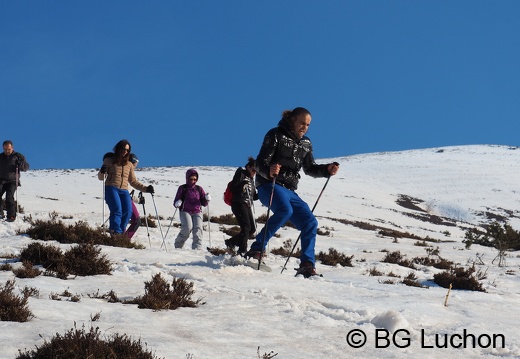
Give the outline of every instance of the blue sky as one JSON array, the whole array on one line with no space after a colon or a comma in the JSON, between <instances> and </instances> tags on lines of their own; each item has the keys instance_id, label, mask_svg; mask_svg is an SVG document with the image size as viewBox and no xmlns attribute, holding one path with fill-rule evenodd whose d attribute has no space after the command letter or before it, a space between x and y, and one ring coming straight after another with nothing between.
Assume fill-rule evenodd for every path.
<instances>
[{"instance_id":1,"label":"blue sky","mask_svg":"<svg viewBox=\"0 0 520 359\"><path fill-rule=\"evenodd\" d=\"M315 158L337 157L355 154L469 144L517 145L520 128L520 1L390 1L386 0L332 1L91 1L5 1L0 1L0 114L3 123L0 138L13 140L16 149L26 155L33 169L52 168L99 168L103 156L123 137L130 141L143 166L191 166L212 165L243 166L249 155L257 156L264 134L278 123L282 110L302 106L308 108L314 117L308 134L313 142Z\"/></svg>"}]
</instances>

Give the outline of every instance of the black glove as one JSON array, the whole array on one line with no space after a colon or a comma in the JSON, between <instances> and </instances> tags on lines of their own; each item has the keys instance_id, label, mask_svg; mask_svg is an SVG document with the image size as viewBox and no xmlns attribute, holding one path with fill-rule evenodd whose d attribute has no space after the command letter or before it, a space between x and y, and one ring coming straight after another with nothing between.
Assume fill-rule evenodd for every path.
<instances>
[{"instance_id":1,"label":"black glove","mask_svg":"<svg viewBox=\"0 0 520 359\"><path fill-rule=\"evenodd\" d=\"M147 193L155 194L153 193L155 193L154 188L152 185L149 185L147 188Z\"/></svg>"},{"instance_id":2,"label":"black glove","mask_svg":"<svg viewBox=\"0 0 520 359\"><path fill-rule=\"evenodd\" d=\"M107 173L107 167L104 165L103 165L100 170L100 173L105 174Z\"/></svg>"},{"instance_id":3,"label":"black glove","mask_svg":"<svg viewBox=\"0 0 520 359\"><path fill-rule=\"evenodd\" d=\"M23 164L21 163L25 162L25 156L20 153L17 153L16 156L17 156L16 163L17 166Z\"/></svg>"}]
</instances>

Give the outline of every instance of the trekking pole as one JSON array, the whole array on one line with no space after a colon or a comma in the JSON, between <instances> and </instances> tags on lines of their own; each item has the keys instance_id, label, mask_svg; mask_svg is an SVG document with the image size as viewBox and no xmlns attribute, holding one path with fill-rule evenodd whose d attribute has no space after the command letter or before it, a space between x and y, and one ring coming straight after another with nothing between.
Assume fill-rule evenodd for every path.
<instances>
[{"instance_id":1,"label":"trekking pole","mask_svg":"<svg viewBox=\"0 0 520 359\"><path fill-rule=\"evenodd\" d=\"M209 245L210 249L212 247L211 244L211 235L210 222L210 218L209 203L208 203L207 207L208 215L207 213L208 217L208 229L209 241Z\"/></svg>"},{"instance_id":2,"label":"trekking pole","mask_svg":"<svg viewBox=\"0 0 520 359\"><path fill-rule=\"evenodd\" d=\"M147 216L145 206L145 199L141 191L138 196L139 200L139 203L142 204L143 208L143 212L145 220L145 224L147 229L147 234L149 241L150 249L151 247L151 243L149 229L147 218Z\"/></svg>"},{"instance_id":3,"label":"trekking pole","mask_svg":"<svg viewBox=\"0 0 520 359\"><path fill-rule=\"evenodd\" d=\"M168 232L171 227L176 214L178 208L175 208L175 210L170 222L169 227L168 227L164 237L163 240L167 237Z\"/></svg>"},{"instance_id":4,"label":"trekking pole","mask_svg":"<svg viewBox=\"0 0 520 359\"><path fill-rule=\"evenodd\" d=\"M18 200L18 195L19 177L19 168L17 164L16 169L15 175L16 179L15 193L16 197L16 212L14 213L20 213L19 210L20 208Z\"/></svg>"},{"instance_id":5,"label":"trekking pole","mask_svg":"<svg viewBox=\"0 0 520 359\"><path fill-rule=\"evenodd\" d=\"M103 234L105 231L105 222L106 224L105 217L105 183L106 177L107 176L103 175L102 188L102 207L103 205L102 212L102 226Z\"/></svg>"},{"instance_id":6,"label":"trekking pole","mask_svg":"<svg viewBox=\"0 0 520 359\"><path fill-rule=\"evenodd\" d=\"M292 249L287 257L287 259L282 269L280 274L282 274L284 270L285 270L289 260L293 252L301 237L301 231ZM311 213L313 213L329 181L331 176L329 176L322 189L311 211Z\"/></svg>"},{"instance_id":7,"label":"trekking pole","mask_svg":"<svg viewBox=\"0 0 520 359\"><path fill-rule=\"evenodd\" d=\"M253 218L255 233L256 233L257 228L256 213L254 204L254 200L253 199L252 208Z\"/></svg>"},{"instance_id":8,"label":"trekking pole","mask_svg":"<svg viewBox=\"0 0 520 359\"><path fill-rule=\"evenodd\" d=\"M260 270L264 247L267 233L267 228L270 215L270 210L271 208L274 195L276 180L276 176L274 176L272 182L272 188L268 207L267 211L266 222L264 228L264 232L263 236L261 249L258 263L258 267L257 270Z\"/></svg>"},{"instance_id":9,"label":"trekking pole","mask_svg":"<svg viewBox=\"0 0 520 359\"><path fill-rule=\"evenodd\" d=\"M157 221L158 223L161 235L162 239L163 237L163 242L161 246L161 250L162 248L163 244L165 248L165 251L167 251L167 249L163 233L161 225L159 218L159 217L156 205L154 198L154 194L152 193L151 192L152 200L153 204L155 209Z\"/></svg>"}]
</instances>

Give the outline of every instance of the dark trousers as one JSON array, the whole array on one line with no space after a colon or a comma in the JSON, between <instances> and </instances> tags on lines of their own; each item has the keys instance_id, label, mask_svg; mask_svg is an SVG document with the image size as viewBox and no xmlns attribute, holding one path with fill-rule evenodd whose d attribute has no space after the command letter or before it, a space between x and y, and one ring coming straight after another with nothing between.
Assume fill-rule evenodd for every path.
<instances>
[{"instance_id":1,"label":"dark trousers","mask_svg":"<svg viewBox=\"0 0 520 359\"><path fill-rule=\"evenodd\" d=\"M5 202L5 208L7 212L7 217L16 217L16 209L15 198L14 198L17 187L15 182L5 182L1 185L0 194L0 211L3 216L3 203L1 200L5 192L6 195Z\"/></svg>"},{"instance_id":2,"label":"dark trousers","mask_svg":"<svg viewBox=\"0 0 520 359\"><path fill-rule=\"evenodd\" d=\"M237 220L241 230L238 234L230 238L231 243L239 247L239 252L243 253L247 251L247 241L252 238L256 230L254 217L251 208L247 204L243 203L239 203L233 202L231 208L233 213Z\"/></svg>"}]
</instances>

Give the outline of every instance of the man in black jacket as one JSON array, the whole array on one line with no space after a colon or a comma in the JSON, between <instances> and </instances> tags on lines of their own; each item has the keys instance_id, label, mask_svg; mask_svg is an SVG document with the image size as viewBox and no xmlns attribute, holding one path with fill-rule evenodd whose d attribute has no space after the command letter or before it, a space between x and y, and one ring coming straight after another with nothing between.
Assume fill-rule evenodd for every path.
<instances>
[{"instance_id":1,"label":"man in black jacket","mask_svg":"<svg viewBox=\"0 0 520 359\"><path fill-rule=\"evenodd\" d=\"M336 174L340 165L336 163L322 164L316 164L313 155L311 140L305 135L311 122L311 116L309 111L302 107L298 107L291 111L289 110L284 111L277 127L268 131L256 160L256 185L259 198L263 205L269 206L272 197L271 209L273 213L267 224L258 234L250 250L246 253L246 257L260 258L269 240L281 226L289 220L301 231L301 247L300 267L296 273L309 277L316 274L315 267L315 255L314 251L318 222L307 204L296 193L300 176L299 172L302 168L306 174L315 178L332 176Z\"/></svg>"},{"instance_id":2,"label":"man in black jacket","mask_svg":"<svg viewBox=\"0 0 520 359\"><path fill-rule=\"evenodd\" d=\"M7 213L7 221L11 222L15 220L17 211L14 195L18 186L20 186L20 171L26 171L30 168L25 158L21 153L15 152L12 141L7 140L3 142L3 151L0 155L0 218L4 218L4 210L2 198L5 192L6 196L5 201L5 206Z\"/></svg>"}]
</instances>

